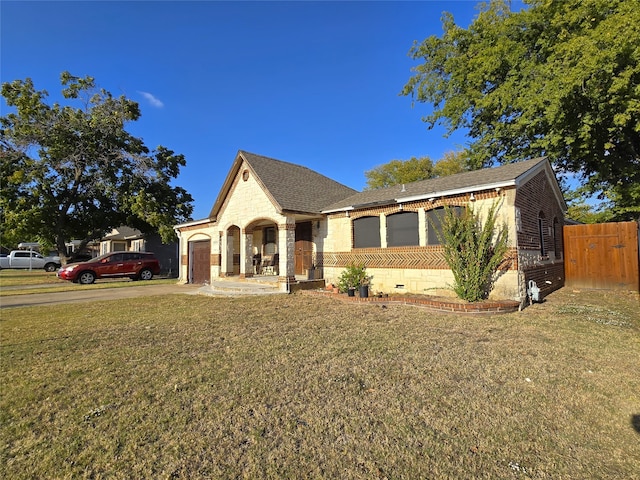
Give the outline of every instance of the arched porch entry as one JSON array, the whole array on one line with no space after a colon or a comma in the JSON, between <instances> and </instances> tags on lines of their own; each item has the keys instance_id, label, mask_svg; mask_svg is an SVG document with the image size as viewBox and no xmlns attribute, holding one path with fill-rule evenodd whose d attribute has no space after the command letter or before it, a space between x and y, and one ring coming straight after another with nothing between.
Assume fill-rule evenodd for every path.
<instances>
[{"instance_id":1,"label":"arched porch entry","mask_svg":"<svg viewBox=\"0 0 640 480\"><path fill-rule=\"evenodd\" d=\"M221 276L232 276L237 275L241 278L247 278L255 276L277 276L279 282L290 282L295 281L296 264L299 270L308 269L311 261L311 230L310 223L304 226L302 236L305 242L304 251L296 252L297 242L296 233L301 234L300 227L296 228L293 218L285 223L279 223L269 218L257 218L242 228L232 224L222 231L220 244L223 248L221 254ZM303 256L296 262L296 253Z\"/></svg>"},{"instance_id":2,"label":"arched porch entry","mask_svg":"<svg viewBox=\"0 0 640 480\"><path fill-rule=\"evenodd\" d=\"M256 219L245 227L244 232L246 259L244 277L257 276L267 276L280 275L280 260L282 248L279 236L280 230L278 224L271 219L264 218L260 219Z\"/></svg>"}]
</instances>

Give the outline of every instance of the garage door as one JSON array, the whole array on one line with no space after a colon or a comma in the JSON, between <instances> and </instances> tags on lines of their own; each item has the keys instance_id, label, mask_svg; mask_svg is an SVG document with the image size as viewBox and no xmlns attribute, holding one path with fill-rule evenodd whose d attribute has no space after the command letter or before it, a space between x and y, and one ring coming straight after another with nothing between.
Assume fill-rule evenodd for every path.
<instances>
[{"instance_id":1,"label":"garage door","mask_svg":"<svg viewBox=\"0 0 640 480\"><path fill-rule=\"evenodd\" d=\"M190 242L191 262L190 266L191 272L191 283L198 284L210 283L210 273L211 243L208 239L207 241L202 241Z\"/></svg>"}]
</instances>

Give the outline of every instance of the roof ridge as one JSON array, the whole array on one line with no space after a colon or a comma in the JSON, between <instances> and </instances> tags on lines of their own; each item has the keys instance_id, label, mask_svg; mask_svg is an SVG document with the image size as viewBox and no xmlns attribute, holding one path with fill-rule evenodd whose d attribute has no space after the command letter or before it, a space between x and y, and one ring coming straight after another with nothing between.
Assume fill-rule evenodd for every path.
<instances>
[{"instance_id":1,"label":"roof ridge","mask_svg":"<svg viewBox=\"0 0 640 480\"><path fill-rule=\"evenodd\" d=\"M303 165L298 164L279 159L242 150L238 150L241 155L242 153L244 158L248 161L246 155L264 159L277 162L299 168L308 170L320 175L327 176L322 174ZM329 178L331 177L326 177Z\"/></svg>"}]
</instances>

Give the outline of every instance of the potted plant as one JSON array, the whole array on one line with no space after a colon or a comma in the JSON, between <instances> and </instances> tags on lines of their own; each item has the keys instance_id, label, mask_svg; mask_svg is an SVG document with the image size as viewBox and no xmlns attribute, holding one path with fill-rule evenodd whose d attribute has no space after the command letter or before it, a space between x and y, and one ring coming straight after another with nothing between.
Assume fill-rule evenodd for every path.
<instances>
[{"instance_id":1,"label":"potted plant","mask_svg":"<svg viewBox=\"0 0 640 480\"><path fill-rule=\"evenodd\" d=\"M371 278L367 273L363 264L359 265L352 263L342 272L339 278L338 285L341 292L347 292L349 296L355 296L355 289L360 288L360 297L368 297L368 286Z\"/></svg>"}]
</instances>

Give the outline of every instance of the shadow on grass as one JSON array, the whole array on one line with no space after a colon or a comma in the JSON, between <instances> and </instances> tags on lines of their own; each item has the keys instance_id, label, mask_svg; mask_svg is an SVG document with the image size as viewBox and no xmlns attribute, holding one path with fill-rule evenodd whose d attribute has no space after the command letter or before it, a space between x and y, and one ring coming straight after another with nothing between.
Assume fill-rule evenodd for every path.
<instances>
[{"instance_id":1,"label":"shadow on grass","mask_svg":"<svg viewBox=\"0 0 640 480\"><path fill-rule=\"evenodd\" d=\"M640 434L640 414L636 414L631 416L631 423L635 431Z\"/></svg>"}]
</instances>

